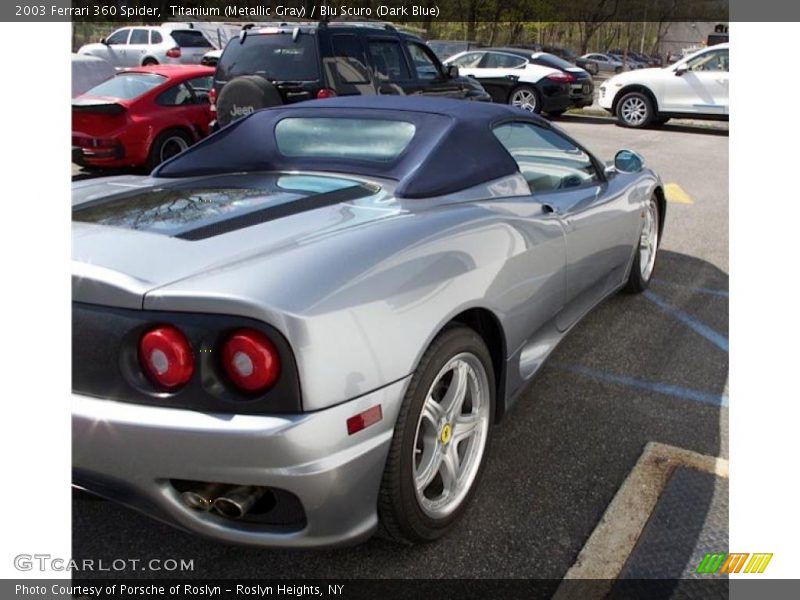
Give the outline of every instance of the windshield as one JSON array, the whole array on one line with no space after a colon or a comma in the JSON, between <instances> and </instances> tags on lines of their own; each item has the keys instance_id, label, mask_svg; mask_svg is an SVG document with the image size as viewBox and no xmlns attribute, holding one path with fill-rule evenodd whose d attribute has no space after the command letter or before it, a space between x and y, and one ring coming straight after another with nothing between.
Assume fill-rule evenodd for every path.
<instances>
[{"instance_id":1,"label":"windshield","mask_svg":"<svg viewBox=\"0 0 800 600\"><path fill-rule=\"evenodd\" d=\"M217 79L228 80L241 75L259 75L274 81L312 81L320 79L318 59L316 51L316 36L301 33L294 42L290 33L248 35L243 43L234 38L227 46L217 67Z\"/></svg>"},{"instance_id":2,"label":"windshield","mask_svg":"<svg viewBox=\"0 0 800 600\"><path fill-rule=\"evenodd\" d=\"M396 158L406 148L413 137L416 129L411 122L370 119L323 118L286 118L277 123L275 130L276 143L281 154L291 157L307 157L361 160L380 162L387 162Z\"/></svg>"},{"instance_id":3,"label":"windshield","mask_svg":"<svg viewBox=\"0 0 800 600\"><path fill-rule=\"evenodd\" d=\"M200 31L194 30L173 30L169 33L179 47L194 47L213 48L212 44L210 43Z\"/></svg>"},{"instance_id":4,"label":"windshield","mask_svg":"<svg viewBox=\"0 0 800 600\"><path fill-rule=\"evenodd\" d=\"M122 73L98 85L86 92L87 95L112 97L122 99L133 99L153 89L162 84L166 81L166 77L151 73Z\"/></svg>"}]
</instances>

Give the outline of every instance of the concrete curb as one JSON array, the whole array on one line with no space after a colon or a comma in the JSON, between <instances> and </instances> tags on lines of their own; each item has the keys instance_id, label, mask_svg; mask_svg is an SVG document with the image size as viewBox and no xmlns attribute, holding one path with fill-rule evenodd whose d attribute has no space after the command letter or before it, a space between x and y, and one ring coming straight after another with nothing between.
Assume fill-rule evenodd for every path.
<instances>
[{"instance_id":1,"label":"concrete curb","mask_svg":"<svg viewBox=\"0 0 800 600\"><path fill-rule=\"evenodd\" d=\"M620 573L640 536L673 470L680 465L707 472L724 478L728 478L729 466L728 460L700 454L689 450L655 442L651 442L646 445L642 454L611 502L603 516L565 576L565 580L578 579L607 580L609 590ZM553 598L560 600L567 600L574 597L574 587L569 588L562 583Z\"/></svg>"}]
</instances>

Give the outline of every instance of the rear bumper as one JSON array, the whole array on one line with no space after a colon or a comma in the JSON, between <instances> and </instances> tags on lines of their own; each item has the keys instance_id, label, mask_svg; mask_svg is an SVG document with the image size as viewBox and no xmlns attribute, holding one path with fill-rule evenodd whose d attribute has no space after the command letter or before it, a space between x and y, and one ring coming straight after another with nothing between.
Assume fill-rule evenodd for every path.
<instances>
[{"instance_id":1,"label":"rear bumper","mask_svg":"<svg viewBox=\"0 0 800 600\"><path fill-rule=\"evenodd\" d=\"M567 110L572 105L572 101L568 93L564 92L557 95L545 96L542 99L542 110L545 112L559 112Z\"/></svg>"},{"instance_id":2,"label":"rear bumper","mask_svg":"<svg viewBox=\"0 0 800 600\"><path fill-rule=\"evenodd\" d=\"M377 526L377 496L395 421L408 380L401 380L357 399L315 413L281 416L212 414L158 407L137 405L73 395L73 461L75 485L120 502L184 530L231 543L278 547L325 547L355 543L369 537ZM288 492L298 498L305 517L304 524L293 528L232 520L213 513L199 512L186 507L170 480L186 480L264 486ZM347 434L346 419L371 407L380 404L384 418L377 423L352 435Z\"/></svg>"},{"instance_id":3,"label":"rear bumper","mask_svg":"<svg viewBox=\"0 0 800 600\"><path fill-rule=\"evenodd\" d=\"M572 106L580 108L592 105L594 101L594 87L591 82L585 83L573 84L570 90L570 97Z\"/></svg>"},{"instance_id":4,"label":"rear bumper","mask_svg":"<svg viewBox=\"0 0 800 600\"><path fill-rule=\"evenodd\" d=\"M73 163L87 167L115 167L130 166L133 164L138 164L134 157L129 156L124 144L120 141L116 146L98 148L91 145L92 137L79 134L73 134L73 141L71 157ZM76 143L76 138L82 143Z\"/></svg>"}]
</instances>

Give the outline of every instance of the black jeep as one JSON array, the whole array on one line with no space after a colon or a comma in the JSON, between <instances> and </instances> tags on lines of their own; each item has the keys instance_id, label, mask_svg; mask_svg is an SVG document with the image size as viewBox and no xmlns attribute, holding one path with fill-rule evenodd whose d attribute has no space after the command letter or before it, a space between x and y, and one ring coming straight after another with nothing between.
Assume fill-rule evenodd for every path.
<instances>
[{"instance_id":1,"label":"black jeep","mask_svg":"<svg viewBox=\"0 0 800 600\"><path fill-rule=\"evenodd\" d=\"M487 101L492 100L478 82L471 78L459 76L457 67L444 67L428 46L418 37L397 31L393 26L377 23L323 22L318 24L298 24L284 23L260 27L245 25L239 36L228 43L218 62L214 82L218 126L223 126L260 108L318 98L346 95L419 94Z\"/></svg>"}]
</instances>

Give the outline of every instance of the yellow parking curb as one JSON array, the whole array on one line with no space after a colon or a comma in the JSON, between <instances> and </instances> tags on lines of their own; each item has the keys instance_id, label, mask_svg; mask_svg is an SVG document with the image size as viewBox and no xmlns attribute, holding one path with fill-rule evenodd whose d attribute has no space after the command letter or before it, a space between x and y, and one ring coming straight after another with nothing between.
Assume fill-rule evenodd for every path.
<instances>
[{"instance_id":1,"label":"yellow parking curb","mask_svg":"<svg viewBox=\"0 0 800 600\"><path fill-rule=\"evenodd\" d=\"M665 185L665 194L667 201L671 203L688 204L693 204L694 202L690 196L676 183L669 183Z\"/></svg>"}]
</instances>

